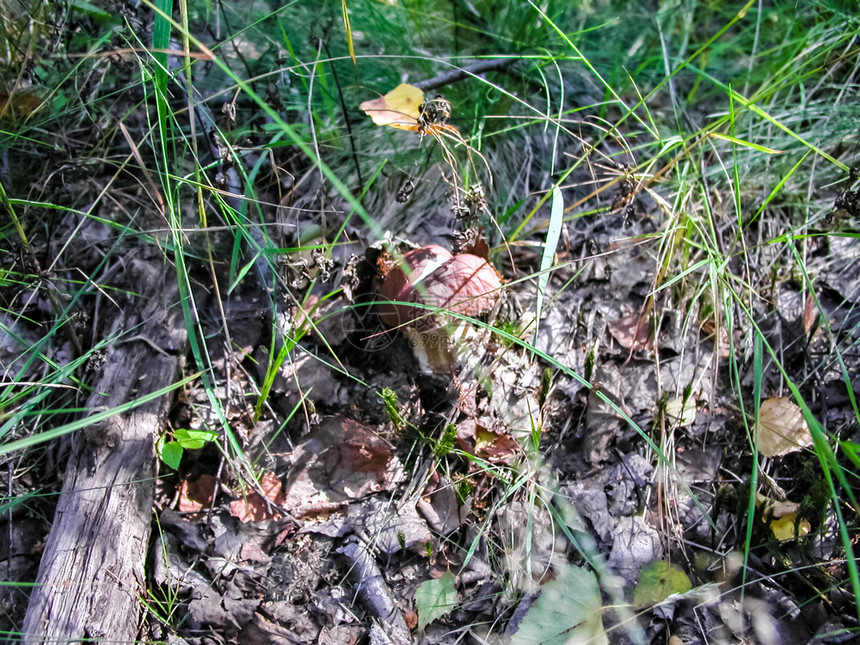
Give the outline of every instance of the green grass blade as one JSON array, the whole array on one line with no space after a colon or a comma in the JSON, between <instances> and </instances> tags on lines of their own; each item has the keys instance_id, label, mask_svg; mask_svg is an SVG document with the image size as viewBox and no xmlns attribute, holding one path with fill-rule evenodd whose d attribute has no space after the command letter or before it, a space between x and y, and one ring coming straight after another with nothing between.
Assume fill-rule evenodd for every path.
<instances>
[{"instance_id":1,"label":"green grass blade","mask_svg":"<svg viewBox=\"0 0 860 645\"><path fill-rule=\"evenodd\" d=\"M544 295L549 281L550 273L561 232L564 210L564 203L561 189L556 185L552 190L552 201L550 218L542 255L536 298L536 313L534 343L537 344L538 333Z\"/></svg>"}]
</instances>

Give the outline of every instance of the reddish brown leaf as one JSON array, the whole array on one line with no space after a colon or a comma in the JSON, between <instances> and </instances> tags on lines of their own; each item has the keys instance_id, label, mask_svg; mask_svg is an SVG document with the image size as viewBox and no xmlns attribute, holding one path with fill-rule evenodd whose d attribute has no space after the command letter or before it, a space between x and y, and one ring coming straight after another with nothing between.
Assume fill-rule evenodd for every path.
<instances>
[{"instance_id":1,"label":"reddish brown leaf","mask_svg":"<svg viewBox=\"0 0 860 645\"><path fill-rule=\"evenodd\" d=\"M810 293L807 298L802 317L803 326L808 339L811 336L817 325L819 313L812 293Z\"/></svg>"},{"instance_id":2,"label":"reddish brown leaf","mask_svg":"<svg viewBox=\"0 0 860 645\"><path fill-rule=\"evenodd\" d=\"M417 626L418 622L418 614L414 611L408 611L404 613L404 619L406 623L408 629L413 630Z\"/></svg>"},{"instance_id":3,"label":"reddish brown leaf","mask_svg":"<svg viewBox=\"0 0 860 645\"><path fill-rule=\"evenodd\" d=\"M620 345L625 349L636 351L649 349L653 348L653 337L648 319L642 317L638 314L632 314L615 321L608 322L608 328L611 334Z\"/></svg>"},{"instance_id":4,"label":"reddish brown leaf","mask_svg":"<svg viewBox=\"0 0 860 645\"><path fill-rule=\"evenodd\" d=\"M505 462L519 451L520 447L519 443L507 433L496 432L480 422L469 419L458 425L457 438L459 444L464 451L492 462Z\"/></svg>"},{"instance_id":5,"label":"reddish brown leaf","mask_svg":"<svg viewBox=\"0 0 860 645\"><path fill-rule=\"evenodd\" d=\"M260 521L279 517L277 513L272 513L266 500L255 491L243 498L230 503L230 514L237 518L243 523L251 521ZM260 486L269 501L277 506L282 506L285 501L285 496L281 489L282 487L280 480L273 473L266 471L260 479Z\"/></svg>"},{"instance_id":6,"label":"reddish brown leaf","mask_svg":"<svg viewBox=\"0 0 860 645\"><path fill-rule=\"evenodd\" d=\"M213 501L217 483L215 479L212 475L204 474L192 482L184 480L179 488L178 507L179 512L197 512L209 507Z\"/></svg>"}]
</instances>

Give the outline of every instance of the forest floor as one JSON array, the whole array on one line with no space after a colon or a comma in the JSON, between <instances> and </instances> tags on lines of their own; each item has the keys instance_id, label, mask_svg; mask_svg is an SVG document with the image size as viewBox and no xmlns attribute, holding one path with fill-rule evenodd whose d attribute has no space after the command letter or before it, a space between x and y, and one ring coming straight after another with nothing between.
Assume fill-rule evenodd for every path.
<instances>
[{"instance_id":1,"label":"forest floor","mask_svg":"<svg viewBox=\"0 0 860 645\"><path fill-rule=\"evenodd\" d=\"M3 128L17 135L2 144L4 201L0 264L0 416L7 487L0 535L1 631L17 641L71 457L82 450L76 423L96 413L94 383L108 352L138 343L179 359L175 381L145 385L166 390L166 408L150 443L157 463L144 579L138 592L138 642L217 643L848 643L858 638L856 477L860 471L860 245L857 177L815 184L818 220L792 224L792 205L760 191L736 217L742 194L689 191L660 183L682 164L638 162L615 106L600 116L622 128L616 140L583 135L554 147L552 131L523 135L531 149L560 160L601 155L563 174L510 159L519 138L477 149L464 140L446 144L440 115L429 133L373 126L355 103L346 122L375 138L353 167L350 153L341 158L360 205L374 217L359 221L357 206L307 155L336 144L303 134L306 150L268 138L278 124L254 100L207 94L208 116L195 111L195 154L167 161L156 132L173 118L183 146L191 147L187 92L175 83L162 124L157 102L133 83L135 65L121 52L80 74L81 107L97 96L99 108L48 116L20 103ZM431 245L485 257L502 279L489 312L458 317L436 310L436 328L421 338L388 325L378 314L384 278L410 250ZM180 345L116 325L122 314L158 299L141 288L138 265L154 266L185 339ZM466 167L495 177L485 196L459 185L456 174ZM382 172L387 146L415 149L422 171L398 161ZM442 342L448 352L444 368L427 369L422 343ZM485 75L502 86L516 73L504 68ZM250 128L231 137L237 109ZM795 173L769 169L780 188ZM262 83L270 109L284 113L275 96ZM472 151L457 164L445 148ZM230 153L208 129L216 121ZM493 199L509 189L505 211ZM25 144L39 135L37 157Z\"/></svg>"}]
</instances>

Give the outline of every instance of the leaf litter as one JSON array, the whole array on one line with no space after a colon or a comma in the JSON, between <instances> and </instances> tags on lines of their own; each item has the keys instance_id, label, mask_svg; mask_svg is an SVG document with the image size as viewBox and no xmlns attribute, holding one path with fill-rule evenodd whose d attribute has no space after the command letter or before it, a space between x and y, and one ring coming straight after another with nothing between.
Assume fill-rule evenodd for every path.
<instances>
[{"instance_id":1,"label":"leaf litter","mask_svg":"<svg viewBox=\"0 0 860 645\"><path fill-rule=\"evenodd\" d=\"M548 300L537 343L584 369L590 351L604 356L594 368L592 390L558 372L544 389L544 369L517 346L508 346L477 329L457 345L456 373L446 379L417 372L409 347L395 334L376 354L386 360L351 371L391 391L392 410L361 393L364 389L304 352L283 367L271 394L283 413L313 399L314 413L296 424L291 443L275 441L264 458L270 507L252 494L228 502L233 513L215 498L216 543L187 534L188 547L171 537L173 551L206 552L210 562L201 578L187 578L192 561L182 560L168 579L188 596L189 623L240 640L244 634L275 643L281 638L309 643L327 633L348 643L364 637L379 643L443 642L450 626L492 619L504 606L515 613L505 636L511 642L617 642L624 619L605 607L609 599L596 590L592 572L578 558L551 513L521 497L498 503L491 492L529 462L535 436L554 475L536 476L546 486L558 476L557 500L569 500L576 514L574 534L590 536L616 582L604 581L633 604L661 603L652 611L663 620L643 625L648 639L667 628L691 641L689 625L725 626L730 634L764 633L773 626L773 606L724 599L701 573L688 576L674 559L685 552L660 533L672 521L674 531L708 543L733 522L731 499L744 493L730 482L720 483L730 429L715 397L713 344L693 333L655 365L646 354L669 345L656 335L653 346L618 342L615 319L601 313L617 310L622 278L641 284L640 274L621 272L611 286L592 281L573 299L567 290ZM402 449L405 438L428 421L453 428L447 448L434 447L439 456L459 455L459 467L451 471L432 458L417 468ZM789 545L810 529L797 504L760 500L762 528ZM789 437L795 449L808 444L791 401L765 402L757 436L767 445L767 432ZM274 569L282 561L305 580L288 601L266 590L286 579ZM188 523L212 500L183 481L180 498ZM642 450L642 438L623 416L628 417L668 451L671 469ZM673 495L673 507L648 506L656 492ZM346 327L341 357L356 356ZM696 490L672 489L673 471ZM582 612L573 612L567 597L582 598ZM729 551L707 564L718 567L732 556ZM507 297L531 299L527 286ZM577 314L581 308L599 313L590 319ZM705 436L721 445L701 446ZM476 527L490 522L492 534ZM399 364L406 381L391 369ZM793 451L769 456L789 458Z\"/></svg>"},{"instance_id":2,"label":"leaf litter","mask_svg":"<svg viewBox=\"0 0 860 645\"><path fill-rule=\"evenodd\" d=\"M597 226L583 218L569 222L567 241L589 258L594 242L609 254L589 262L573 288L548 279L535 346L566 368L543 363L517 345L481 329L467 328L457 347L456 365L448 380L420 373L406 338L358 317L346 301L333 297L312 313L313 298L294 310L296 324L319 323L275 375L266 419L254 422L248 393L255 378L262 383L269 360L265 324L237 324L236 348L212 350L221 396L245 450L253 455L259 487L251 490L210 447L188 448L163 475L158 534L149 553L155 593L177 594L179 634L184 642L444 643L457 630L483 638L480 625L501 620L507 642L628 642L604 578L617 577L622 601L639 605L683 595L641 623L648 640L703 642L702 632L717 642L785 637L791 629L809 636L841 629L834 612L808 607L776 581L787 559L801 567L805 533L832 534L833 509L812 499L792 503L774 481L772 497L756 493L758 543L765 545L750 557L748 595L736 593L739 569L731 535L743 524L749 492L736 474L750 471L743 418L732 412L724 360L745 339L704 312L697 325L687 325L681 312L658 313L645 307L658 268L648 247L620 241L653 232L642 205L632 223L609 215ZM780 482L808 475L803 450L813 441L797 405L783 395L764 398L752 438ZM815 291L831 332L857 338L857 245L837 237L828 256L816 255L809 264L822 278ZM791 281L779 281L774 306L762 322L769 339L800 361L814 351L831 352L821 319ZM405 85L361 106L377 124L419 131L424 92ZM525 313L536 296L534 285L526 282L505 287L508 312L520 313L517 334L528 339L534 328ZM262 299L258 283L238 283L226 310L253 314ZM186 392L197 432L220 425L200 390ZM806 579L837 608L847 602L826 576ZM844 392L843 375L831 364L818 375L823 392ZM379 391L392 390L400 419L395 422L379 403ZM762 377L765 392L782 393L781 376L771 367ZM180 639L150 615L151 635ZM569 501L578 516L559 521L560 500ZM345 365L321 361L327 341ZM570 538L593 543L593 551L573 549ZM832 405L821 413L843 419L845 410ZM564 371L583 375L595 385L590 389ZM3 341L3 368L11 361L9 342ZM812 490L821 483L809 478L798 481ZM857 376L857 362L849 356L848 373ZM413 455L431 445L433 457ZM754 378L749 369L739 376L748 384ZM589 558L606 561L602 572ZM555 373L544 388L546 368ZM418 246L439 241L415 238Z\"/></svg>"}]
</instances>

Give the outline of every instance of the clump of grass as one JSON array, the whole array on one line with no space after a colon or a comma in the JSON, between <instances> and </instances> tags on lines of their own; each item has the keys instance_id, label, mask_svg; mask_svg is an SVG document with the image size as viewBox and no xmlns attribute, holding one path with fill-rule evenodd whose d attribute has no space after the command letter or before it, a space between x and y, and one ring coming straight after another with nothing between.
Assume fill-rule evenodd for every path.
<instances>
[{"instance_id":1,"label":"clump of grass","mask_svg":"<svg viewBox=\"0 0 860 645\"><path fill-rule=\"evenodd\" d=\"M380 391L379 396L382 401L384 408L386 414L398 432L404 429L408 424L401 414L400 407L397 395L395 391L389 387L385 387Z\"/></svg>"},{"instance_id":2,"label":"clump of grass","mask_svg":"<svg viewBox=\"0 0 860 645\"><path fill-rule=\"evenodd\" d=\"M434 456L438 459L442 459L450 455L456 445L457 433L457 427L453 424L447 424L443 430L441 435L436 441L431 440L431 450Z\"/></svg>"}]
</instances>

